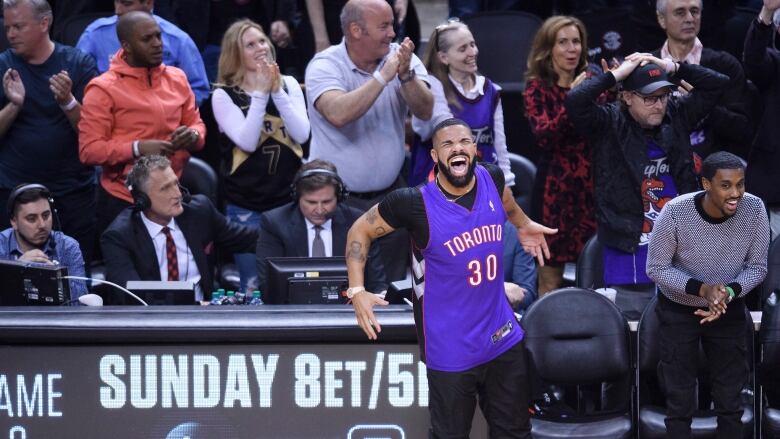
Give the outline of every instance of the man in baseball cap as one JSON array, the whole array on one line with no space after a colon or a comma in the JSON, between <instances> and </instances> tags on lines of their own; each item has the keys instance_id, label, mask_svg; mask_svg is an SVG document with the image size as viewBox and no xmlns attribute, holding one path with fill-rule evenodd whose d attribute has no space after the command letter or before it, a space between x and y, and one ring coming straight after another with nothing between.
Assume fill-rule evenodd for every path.
<instances>
[{"instance_id":1,"label":"man in baseball cap","mask_svg":"<svg viewBox=\"0 0 780 439\"><path fill-rule=\"evenodd\" d=\"M651 63L636 66L623 81L622 86L623 91L622 98L631 116L644 128L659 126L666 111L667 102L671 92L677 86L668 80L668 76L665 67L661 67L665 62L658 59L659 64ZM672 65L671 69L676 69L676 63L668 62ZM620 65L630 67L631 62ZM617 74L617 69L613 73Z\"/></svg>"},{"instance_id":2,"label":"man in baseball cap","mask_svg":"<svg viewBox=\"0 0 780 439\"><path fill-rule=\"evenodd\" d=\"M638 318L649 300L655 295L655 286L646 273L647 248L658 214L666 203L678 195L699 190L689 134L714 107L729 81L728 77L702 66L662 60L649 54L636 53L628 56L620 66L583 82L568 93L565 102L569 117L577 129L586 136L592 151L591 172L594 182L594 199L599 241L602 247L605 286L617 290L617 303L628 317ZM620 102L601 105L596 101L601 94L621 82ZM676 83L683 80L695 88L683 98L669 98Z\"/></svg>"}]
</instances>

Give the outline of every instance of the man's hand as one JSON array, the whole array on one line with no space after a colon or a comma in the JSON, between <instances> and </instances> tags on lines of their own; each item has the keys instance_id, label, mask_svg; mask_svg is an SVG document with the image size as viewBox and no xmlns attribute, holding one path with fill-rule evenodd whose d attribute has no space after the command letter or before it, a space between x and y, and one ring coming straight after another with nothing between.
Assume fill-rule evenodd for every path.
<instances>
[{"instance_id":1,"label":"man's hand","mask_svg":"<svg viewBox=\"0 0 780 439\"><path fill-rule=\"evenodd\" d=\"M29 262L42 263L46 264L53 265L53 263L44 252L38 249L33 249L26 252L20 256L19 260Z\"/></svg>"},{"instance_id":2,"label":"man's hand","mask_svg":"<svg viewBox=\"0 0 780 439\"><path fill-rule=\"evenodd\" d=\"M514 283L504 282L505 294L510 304L513 308L517 307L523 300L527 291L525 289Z\"/></svg>"},{"instance_id":3,"label":"man's hand","mask_svg":"<svg viewBox=\"0 0 780 439\"><path fill-rule=\"evenodd\" d=\"M766 7L769 11L773 12L778 9L780 9L780 0L764 0L763 2L765 9Z\"/></svg>"},{"instance_id":4,"label":"man's hand","mask_svg":"<svg viewBox=\"0 0 780 439\"><path fill-rule=\"evenodd\" d=\"M408 0L395 0L393 8L395 12L396 16L396 21L399 25L403 23L406 17L408 9Z\"/></svg>"},{"instance_id":5,"label":"man's hand","mask_svg":"<svg viewBox=\"0 0 780 439\"><path fill-rule=\"evenodd\" d=\"M278 47L283 48L288 47L291 41L291 36L288 25L285 21L280 20L272 22L270 27L271 35L271 39Z\"/></svg>"},{"instance_id":6,"label":"man's hand","mask_svg":"<svg viewBox=\"0 0 780 439\"><path fill-rule=\"evenodd\" d=\"M64 106L70 103L74 98L71 92L72 90L72 82L66 70L63 70L49 78L49 85L50 89L55 99L60 106Z\"/></svg>"},{"instance_id":7,"label":"man's hand","mask_svg":"<svg viewBox=\"0 0 780 439\"><path fill-rule=\"evenodd\" d=\"M576 77L574 79L570 87L572 89L576 88L578 86L587 79L588 72L587 71L583 71Z\"/></svg>"},{"instance_id":8,"label":"man's hand","mask_svg":"<svg viewBox=\"0 0 780 439\"><path fill-rule=\"evenodd\" d=\"M721 314L707 310L697 309L693 314L704 318L700 320L700 324L704 324L709 323L716 320L720 318Z\"/></svg>"},{"instance_id":9,"label":"man's hand","mask_svg":"<svg viewBox=\"0 0 780 439\"><path fill-rule=\"evenodd\" d=\"M352 304L355 311L357 321L359 325L371 341L377 339L377 334L381 332L381 328L373 312L373 305L388 305L388 302L382 299L378 296L368 291L364 291L354 295L352 299Z\"/></svg>"},{"instance_id":10,"label":"man's hand","mask_svg":"<svg viewBox=\"0 0 780 439\"><path fill-rule=\"evenodd\" d=\"M385 81L385 82L389 83L398 74L400 60L399 59L399 51L395 51L389 55L386 59L379 72Z\"/></svg>"},{"instance_id":11,"label":"man's hand","mask_svg":"<svg viewBox=\"0 0 780 439\"><path fill-rule=\"evenodd\" d=\"M23 105L25 94L25 88L17 71L9 68L5 73L3 79L3 88L6 98L12 103L20 107Z\"/></svg>"},{"instance_id":12,"label":"man's hand","mask_svg":"<svg viewBox=\"0 0 780 439\"><path fill-rule=\"evenodd\" d=\"M189 150L194 147L199 137L199 135L197 131L186 126L180 126L171 134L170 143L174 151L175 150L184 149Z\"/></svg>"},{"instance_id":13,"label":"man's hand","mask_svg":"<svg viewBox=\"0 0 780 439\"><path fill-rule=\"evenodd\" d=\"M725 313L727 308L727 302L728 294L724 284L702 284L699 290L699 296L705 298L708 303L710 312L720 315Z\"/></svg>"},{"instance_id":14,"label":"man's hand","mask_svg":"<svg viewBox=\"0 0 780 439\"><path fill-rule=\"evenodd\" d=\"M674 63L668 60L664 60L660 59L649 53L634 53L627 56L626 59L628 61L637 61L639 64L639 66L644 66L649 63L651 63L661 67L665 69L667 73L672 73L676 68L674 65Z\"/></svg>"},{"instance_id":15,"label":"man's hand","mask_svg":"<svg viewBox=\"0 0 780 439\"><path fill-rule=\"evenodd\" d=\"M550 259L550 253L544 235L549 235L557 233L559 229L552 229L537 223L529 219L527 223L523 226L518 228L517 233L518 239L524 250L537 260L540 266L544 266L544 259Z\"/></svg>"},{"instance_id":16,"label":"man's hand","mask_svg":"<svg viewBox=\"0 0 780 439\"><path fill-rule=\"evenodd\" d=\"M138 146L140 155L169 155L173 154L176 150L170 142L161 140L140 140Z\"/></svg>"},{"instance_id":17,"label":"man's hand","mask_svg":"<svg viewBox=\"0 0 780 439\"><path fill-rule=\"evenodd\" d=\"M631 58L630 54L624 61L624 62L617 67L610 70L618 83L626 79L636 68L639 65L640 61L635 58ZM636 53L631 55L638 55Z\"/></svg>"},{"instance_id":18,"label":"man's hand","mask_svg":"<svg viewBox=\"0 0 780 439\"><path fill-rule=\"evenodd\" d=\"M397 73L400 78L406 77L409 73L412 56L414 52L414 45L412 41L407 37L406 37L401 44L399 48L397 53L399 62L398 66Z\"/></svg>"}]
</instances>

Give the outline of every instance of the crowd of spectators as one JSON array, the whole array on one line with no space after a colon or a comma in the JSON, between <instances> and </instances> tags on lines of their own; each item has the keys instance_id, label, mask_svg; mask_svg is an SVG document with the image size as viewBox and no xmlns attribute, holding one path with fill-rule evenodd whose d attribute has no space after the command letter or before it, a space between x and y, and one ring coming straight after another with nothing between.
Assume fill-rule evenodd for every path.
<instances>
[{"instance_id":1,"label":"crowd of spectators","mask_svg":"<svg viewBox=\"0 0 780 439\"><path fill-rule=\"evenodd\" d=\"M300 192L290 205L290 187L303 164L312 161L338 175L342 187L351 193L331 212L365 212L394 189L432 180L435 171L430 151L430 131L439 121L455 116L472 126L480 159L500 167L507 188L516 184L507 153L519 147L506 142L504 111L524 111L540 153L532 213L543 223L560 231L549 238L552 260L538 269L538 295L562 285L564 264L575 262L587 240L597 232L604 247L607 284L650 283L644 272L644 258L655 215L673 197L699 188L700 161L714 151L729 150L746 160L747 189L766 202L774 235L780 230L780 194L774 181L780 54L773 48L780 5L774 0L717 3L699 0L482 3L482 7L531 11L544 15L566 12L546 19L530 50L522 110L502 106L501 86L478 72L479 49L469 26L453 18L435 28L422 53L403 27L412 4L407 0L305 1L115 0L113 11L90 1L4 0L3 17L9 48L0 54L3 84L0 118L0 204L22 183L42 183L56 202L58 228L78 242L88 269L101 258L97 238L129 207L143 212L126 178L140 157L165 155L178 182L191 155L215 148L220 189L217 207L230 222L258 231L260 239L286 218L279 212L303 213L313 239L316 225L305 213ZM589 59L586 25L576 17L617 6L643 16L636 48L645 53L614 60ZM383 266L388 281L404 278L410 252L408 235L398 230L379 239L377 266ZM258 288L260 266L248 245L234 255L244 292ZM744 53L733 55L735 43L712 30L731 22L737 10L757 15L736 39L744 40ZM74 17L90 13L106 15L87 25L73 48L56 41ZM651 89L628 78L656 66L672 85ZM531 259L522 258L522 280L506 277L536 297L537 284L527 278L537 270ZM477 12L463 1L450 3L452 17ZM215 129L208 131L201 113L213 115ZM0 226L19 224L12 211Z\"/></svg>"}]
</instances>

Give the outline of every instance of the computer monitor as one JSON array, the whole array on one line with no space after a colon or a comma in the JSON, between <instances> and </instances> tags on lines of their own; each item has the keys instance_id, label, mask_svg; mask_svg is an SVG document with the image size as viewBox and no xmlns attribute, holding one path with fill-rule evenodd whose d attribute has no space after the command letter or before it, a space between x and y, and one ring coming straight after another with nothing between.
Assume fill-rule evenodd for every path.
<instances>
[{"instance_id":1,"label":"computer monitor","mask_svg":"<svg viewBox=\"0 0 780 439\"><path fill-rule=\"evenodd\" d=\"M333 257L329 258L317 257L266 257L267 271L266 285L263 294L264 302L270 304L333 304L346 303L346 297L341 293L347 289L347 271L344 257Z\"/></svg>"},{"instance_id":2,"label":"computer monitor","mask_svg":"<svg viewBox=\"0 0 780 439\"><path fill-rule=\"evenodd\" d=\"M40 305L58 306L68 302L70 298L70 289L68 280L63 278L67 274L67 268L57 265L47 265L20 261L0 260L0 297L0 306L17 306Z\"/></svg>"},{"instance_id":3,"label":"computer monitor","mask_svg":"<svg viewBox=\"0 0 780 439\"><path fill-rule=\"evenodd\" d=\"M193 305L196 303L195 298L195 287L192 281L127 281L126 288L138 296L149 305ZM124 304L129 305L141 305L141 303L128 295L123 295Z\"/></svg>"}]
</instances>

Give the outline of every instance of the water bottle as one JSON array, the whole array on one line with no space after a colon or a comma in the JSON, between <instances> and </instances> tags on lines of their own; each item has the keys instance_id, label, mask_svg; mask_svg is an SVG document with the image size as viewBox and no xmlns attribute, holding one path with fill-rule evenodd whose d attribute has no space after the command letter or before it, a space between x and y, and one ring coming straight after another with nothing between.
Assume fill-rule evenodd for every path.
<instances>
[{"instance_id":1,"label":"water bottle","mask_svg":"<svg viewBox=\"0 0 780 439\"><path fill-rule=\"evenodd\" d=\"M213 305L221 305L221 301L224 296L223 290L219 290L212 292L210 304Z\"/></svg>"},{"instance_id":2,"label":"water bottle","mask_svg":"<svg viewBox=\"0 0 780 439\"><path fill-rule=\"evenodd\" d=\"M240 291L236 291L235 294L235 304L240 305L246 304L248 302L249 298L247 295Z\"/></svg>"},{"instance_id":3,"label":"water bottle","mask_svg":"<svg viewBox=\"0 0 780 439\"><path fill-rule=\"evenodd\" d=\"M230 289L227 293L227 299L223 303L230 305L232 305L236 304L236 299L235 292L231 290Z\"/></svg>"},{"instance_id":4,"label":"water bottle","mask_svg":"<svg viewBox=\"0 0 780 439\"><path fill-rule=\"evenodd\" d=\"M249 305L257 306L259 305L263 305L264 303L261 298L261 291L259 290L254 290L253 292L251 302L250 300Z\"/></svg>"}]
</instances>

